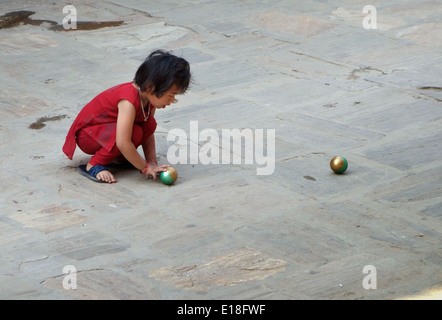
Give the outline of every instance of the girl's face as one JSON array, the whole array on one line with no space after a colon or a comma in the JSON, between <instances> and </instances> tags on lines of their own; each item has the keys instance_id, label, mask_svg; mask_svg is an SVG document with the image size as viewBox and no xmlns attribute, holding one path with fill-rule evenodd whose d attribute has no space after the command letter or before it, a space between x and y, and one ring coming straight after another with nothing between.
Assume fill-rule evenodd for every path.
<instances>
[{"instance_id":1,"label":"girl's face","mask_svg":"<svg viewBox=\"0 0 442 320\"><path fill-rule=\"evenodd\" d=\"M177 101L175 98L179 91L174 84L171 88L160 97L158 97L149 90L146 91L148 100L155 108L159 108L162 109L168 106L172 103L176 103Z\"/></svg>"}]
</instances>

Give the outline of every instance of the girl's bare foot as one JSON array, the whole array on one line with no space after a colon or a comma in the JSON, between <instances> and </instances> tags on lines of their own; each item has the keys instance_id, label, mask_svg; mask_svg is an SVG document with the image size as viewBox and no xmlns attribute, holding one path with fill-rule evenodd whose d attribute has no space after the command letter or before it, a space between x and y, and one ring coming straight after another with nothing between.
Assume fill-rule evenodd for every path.
<instances>
[{"instance_id":1,"label":"girl's bare foot","mask_svg":"<svg viewBox=\"0 0 442 320\"><path fill-rule=\"evenodd\" d=\"M100 171L96 176L96 178L105 182L110 183L116 183L117 181L114 177L111 172L107 170L102 170L104 171ZM86 167L86 170L89 171L93 166L89 163L88 163Z\"/></svg>"}]
</instances>

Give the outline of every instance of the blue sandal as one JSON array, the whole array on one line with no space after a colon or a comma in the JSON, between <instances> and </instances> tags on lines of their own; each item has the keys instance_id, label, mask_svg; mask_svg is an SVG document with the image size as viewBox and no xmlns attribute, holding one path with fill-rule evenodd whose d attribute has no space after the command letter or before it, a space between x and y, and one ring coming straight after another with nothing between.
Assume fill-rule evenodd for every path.
<instances>
[{"instance_id":1,"label":"blue sandal","mask_svg":"<svg viewBox=\"0 0 442 320\"><path fill-rule=\"evenodd\" d=\"M104 170L108 170L108 168L102 165L98 165L94 166L88 171L86 169L86 165L80 165L78 168L79 173L96 182L102 183L106 181L104 181L97 178L96 179L96 175L100 172Z\"/></svg>"}]
</instances>

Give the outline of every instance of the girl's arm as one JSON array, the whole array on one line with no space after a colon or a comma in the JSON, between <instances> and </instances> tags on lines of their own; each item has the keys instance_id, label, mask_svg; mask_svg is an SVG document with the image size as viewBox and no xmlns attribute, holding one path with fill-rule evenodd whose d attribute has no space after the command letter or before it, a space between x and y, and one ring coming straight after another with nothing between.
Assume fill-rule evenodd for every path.
<instances>
[{"instance_id":1,"label":"girl's arm","mask_svg":"<svg viewBox=\"0 0 442 320\"><path fill-rule=\"evenodd\" d=\"M149 165L148 170L146 174L149 178L151 175L155 181L156 178L156 174L157 172L166 171L167 167L171 166L169 165L162 165L158 166L156 159L156 153L155 138L153 133L152 135L147 138L145 142L144 141L142 145L144 154L147 161Z\"/></svg>"},{"instance_id":2,"label":"girl's arm","mask_svg":"<svg viewBox=\"0 0 442 320\"><path fill-rule=\"evenodd\" d=\"M145 156L148 161L154 159L155 163L147 163L140 155L132 141L132 137L133 125L135 117L135 108L128 100L121 100L118 104L119 111L117 120L116 143L118 148L126 159L134 166L141 171L145 169L147 164L149 165L145 173L146 177L152 176L155 181L157 172L165 171L169 165L165 165L157 166L156 161L156 155L154 133L143 143L143 149Z\"/></svg>"},{"instance_id":3,"label":"girl's arm","mask_svg":"<svg viewBox=\"0 0 442 320\"><path fill-rule=\"evenodd\" d=\"M146 161L141 157L132 141L132 133L135 116L135 109L133 105L127 100L121 100L118 104L118 109L119 109L117 121L116 138L116 144L118 148L126 159L139 170L143 170L146 165Z\"/></svg>"},{"instance_id":4,"label":"girl's arm","mask_svg":"<svg viewBox=\"0 0 442 320\"><path fill-rule=\"evenodd\" d=\"M156 153L155 138L153 133L152 135L148 137L144 143L142 145L143 150L145 157L146 160L150 162L152 161L156 163Z\"/></svg>"}]
</instances>

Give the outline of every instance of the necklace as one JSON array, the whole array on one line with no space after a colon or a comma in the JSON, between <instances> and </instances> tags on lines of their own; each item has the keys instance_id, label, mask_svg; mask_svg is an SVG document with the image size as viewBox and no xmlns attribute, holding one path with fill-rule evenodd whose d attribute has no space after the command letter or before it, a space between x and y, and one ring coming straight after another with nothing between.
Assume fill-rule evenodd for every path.
<instances>
[{"instance_id":1,"label":"necklace","mask_svg":"<svg viewBox=\"0 0 442 320\"><path fill-rule=\"evenodd\" d=\"M138 86L137 90L139 94L141 108L143 115L144 119L144 123L149 118L150 114L150 109L148 106L148 113L146 117L144 109L144 104L142 99L141 92L139 86Z\"/></svg>"}]
</instances>

